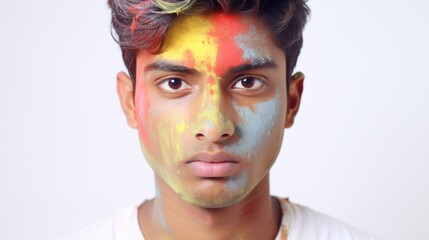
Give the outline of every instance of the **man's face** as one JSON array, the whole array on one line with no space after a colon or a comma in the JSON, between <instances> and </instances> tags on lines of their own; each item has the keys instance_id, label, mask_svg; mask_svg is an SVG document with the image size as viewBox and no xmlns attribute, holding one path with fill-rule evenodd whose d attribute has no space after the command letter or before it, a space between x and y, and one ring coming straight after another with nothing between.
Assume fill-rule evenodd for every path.
<instances>
[{"instance_id":1,"label":"man's face","mask_svg":"<svg viewBox=\"0 0 429 240\"><path fill-rule=\"evenodd\" d=\"M138 53L137 58L135 105L134 116L136 120L143 151L146 158L158 177L185 201L196 206L212 208L228 206L244 198L265 177L278 154L282 142L286 112L286 65L284 52L275 45L269 32L255 17L249 17L216 13L208 16L180 16L169 29L160 54L155 55L143 50Z\"/></svg>"}]
</instances>

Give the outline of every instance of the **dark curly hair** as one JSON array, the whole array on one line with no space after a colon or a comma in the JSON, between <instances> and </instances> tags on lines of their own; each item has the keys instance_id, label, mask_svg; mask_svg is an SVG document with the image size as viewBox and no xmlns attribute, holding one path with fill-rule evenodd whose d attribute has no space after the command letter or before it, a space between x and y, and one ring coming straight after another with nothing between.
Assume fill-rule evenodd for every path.
<instances>
[{"instance_id":1,"label":"dark curly hair","mask_svg":"<svg viewBox=\"0 0 429 240\"><path fill-rule=\"evenodd\" d=\"M285 52L287 67L287 83L288 85L299 54L303 43L302 32L310 12L305 0L189 0L108 0L108 4L112 11L112 25L117 35L112 34L121 47L123 59L132 80L134 89L135 89L136 55L139 49L145 49L153 53L159 53L160 49L168 28L178 15L208 14L212 12L221 11L228 13L253 14L259 17L262 21L271 31L275 37L276 44Z\"/></svg>"}]
</instances>

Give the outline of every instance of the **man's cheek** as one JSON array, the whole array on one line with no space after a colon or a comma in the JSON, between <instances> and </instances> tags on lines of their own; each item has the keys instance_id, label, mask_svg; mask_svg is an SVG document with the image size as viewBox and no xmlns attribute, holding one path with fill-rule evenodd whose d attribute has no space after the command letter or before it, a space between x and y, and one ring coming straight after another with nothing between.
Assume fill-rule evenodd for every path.
<instances>
[{"instance_id":1,"label":"man's cheek","mask_svg":"<svg viewBox=\"0 0 429 240\"><path fill-rule=\"evenodd\" d=\"M282 129L277 129L274 127L278 124L281 104L279 99L277 96L268 101L256 104L252 107L245 107L236 105L235 107L240 119L236 127L237 133L240 137L240 140L236 143L229 145L225 147L226 150L239 155L250 161L260 154L271 154L266 151L271 151L268 147L277 144L267 142L272 134L279 134L275 131L279 131Z\"/></svg>"},{"instance_id":2,"label":"man's cheek","mask_svg":"<svg viewBox=\"0 0 429 240\"><path fill-rule=\"evenodd\" d=\"M148 131L147 121L149 117L149 113L151 104L151 102L144 85L145 84L141 83L137 85L137 87L135 95L135 108L134 115L138 125L138 129L140 140L144 146L148 146L150 142Z\"/></svg>"},{"instance_id":3,"label":"man's cheek","mask_svg":"<svg viewBox=\"0 0 429 240\"><path fill-rule=\"evenodd\" d=\"M172 116L168 116L164 118L157 121L156 132L153 133L158 136L159 147L160 153L165 163L169 165L174 165L176 164L185 158L185 148L183 142L183 136L186 129L187 125L182 117L173 114Z\"/></svg>"}]
</instances>

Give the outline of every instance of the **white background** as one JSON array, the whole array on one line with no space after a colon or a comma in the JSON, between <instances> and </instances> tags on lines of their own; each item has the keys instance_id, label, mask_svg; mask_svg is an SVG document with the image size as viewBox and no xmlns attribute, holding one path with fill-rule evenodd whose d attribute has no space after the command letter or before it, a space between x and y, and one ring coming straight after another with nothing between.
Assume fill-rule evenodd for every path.
<instances>
[{"instance_id":1,"label":"white background","mask_svg":"<svg viewBox=\"0 0 429 240\"><path fill-rule=\"evenodd\" d=\"M300 112L294 127L286 132L283 150L272 171L272 193L281 196L289 196L291 200L328 214L386 239L427 239L429 232L427 221L429 217L429 162L428 144L429 126L429 79L427 71L429 60L428 13L429 3L423 0L337 1L330 0L320 1L312 0L309 4L312 9L312 16L305 32L305 43L297 69L306 73L305 90ZM0 239L53 239L92 223L129 204L135 204L154 195L153 176L140 151L137 134L127 126L117 99L115 89L115 73L124 69L119 48L110 36L110 14L105 0L87 1L83 0L67 1L10 1L2 0L0 11L0 115Z\"/></svg>"}]
</instances>

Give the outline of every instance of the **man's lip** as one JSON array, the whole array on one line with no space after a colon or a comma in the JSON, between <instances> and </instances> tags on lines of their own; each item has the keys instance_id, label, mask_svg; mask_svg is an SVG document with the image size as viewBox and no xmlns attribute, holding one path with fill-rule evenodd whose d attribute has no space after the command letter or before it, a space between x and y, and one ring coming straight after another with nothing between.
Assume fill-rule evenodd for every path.
<instances>
[{"instance_id":1,"label":"man's lip","mask_svg":"<svg viewBox=\"0 0 429 240\"><path fill-rule=\"evenodd\" d=\"M187 161L186 160L186 165L190 170L192 174L198 177L207 178L219 178L231 176L235 174L239 169L240 162L237 158L230 154L224 152L220 152L215 154L211 154L203 152L197 154L193 156Z\"/></svg>"},{"instance_id":2,"label":"man's lip","mask_svg":"<svg viewBox=\"0 0 429 240\"><path fill-rule=\"evenodd\" d=\"M220 152L213 154L208 153L204 152L201 152L196 154L189 158L186 162L186 164L193 162L198 161L209 163L232 162L230 163L239 163L239 159L231 154L224 152Z\"/></svg>"}]
</instances>

